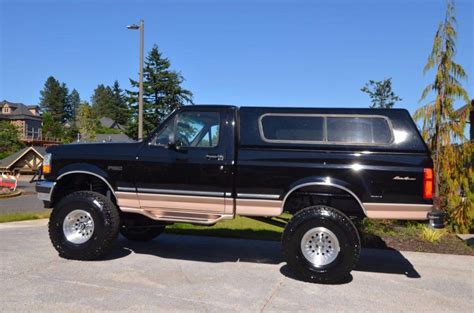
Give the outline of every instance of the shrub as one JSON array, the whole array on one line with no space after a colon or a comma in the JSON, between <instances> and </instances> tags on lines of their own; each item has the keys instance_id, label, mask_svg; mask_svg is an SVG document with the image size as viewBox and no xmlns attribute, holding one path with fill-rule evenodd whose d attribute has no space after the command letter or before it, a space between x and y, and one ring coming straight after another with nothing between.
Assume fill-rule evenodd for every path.
<instances>
[{"instance_id":1,"label":"shrub","mask_svg":"<svg viewBox=\"0 0 474 313\"><path fill-rule=\"evenodd\" d=\"M447 233L448 232L444 229L434 229L429 227L425 225L422 229L420 235L421 239L432 243L436 243L440 241Z\"/></svg>"}]
</instances>

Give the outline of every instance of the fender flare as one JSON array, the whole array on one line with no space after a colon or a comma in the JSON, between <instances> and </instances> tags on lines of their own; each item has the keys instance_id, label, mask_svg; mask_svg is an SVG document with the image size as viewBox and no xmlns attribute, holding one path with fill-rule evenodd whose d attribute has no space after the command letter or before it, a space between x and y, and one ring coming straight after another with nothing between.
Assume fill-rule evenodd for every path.
<instances>
[{"instance_id":1,"label":"fender flare","mask_svg":"<svg viewBox=\"0 0 474 313\"><path fill-rule=\"evenodd\" d=\"M297 190L305 187L312 186L328 186L336 188L342 190L352 196L357 202L360 206L364 214L367 216L367 211L359 197L349 188L347 183L343 181L329 177L308 177L297 181L290 186L284 196L282 202L282 210L284 210L285 204L290 195Z\"/></svg>"},{"instance_id":2,"label":"fender flare","mask_svg":"<svg viewBox=\"0 0 474 313\"><path fill-rule=\"evenodd\" d=\"M66 176L74 174L83 174L93 176L103 181L108 187L115 199L117 199L115 192L115 190L112 185L108 180L108 176L106 172L99 168L95 166L89 164L81 163L69 164L71 165L66 166L59 171L57 176L55 185L51 191L51 195L54 196L54 191L60 180Z\"/></svg>"}]
</instances>

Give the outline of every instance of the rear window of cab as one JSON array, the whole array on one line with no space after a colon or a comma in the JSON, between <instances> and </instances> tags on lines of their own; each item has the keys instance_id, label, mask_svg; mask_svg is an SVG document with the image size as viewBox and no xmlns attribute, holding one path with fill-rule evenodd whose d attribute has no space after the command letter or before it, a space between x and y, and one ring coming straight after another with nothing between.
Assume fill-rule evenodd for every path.
<instances>
[{"instance_id":1,"label":"rear window of cab","mask_svg":"<svg viewBox=\"0 0 474 313\"><path fill-rule=\"evenodd\" d=\"M379 145L390 144L393 140L393 133L390 121L385 116L359 115L334 115L312 114L296 114L269 113L262 115L259 119L259 125L260 135L263 141L271 143L304 144L332 144Z\"/></svg>"}]
</instances>

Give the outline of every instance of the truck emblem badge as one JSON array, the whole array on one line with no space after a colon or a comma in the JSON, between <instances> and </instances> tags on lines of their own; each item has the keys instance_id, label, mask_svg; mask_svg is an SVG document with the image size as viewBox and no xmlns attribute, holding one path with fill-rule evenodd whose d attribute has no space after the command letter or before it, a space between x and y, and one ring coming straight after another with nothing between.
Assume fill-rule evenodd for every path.
<instances>
[{"instance_id":1,"label":"truck emblem badge","mask_svg":"<svg viewBox=\"0 0 474 313\"><path fill-rule=\"evenodd\" d=\"M410 181L414 181L417 179L415 178L406 176L404 177L396 176L392 179L395 180L399 180Z\"/></svg>"}]
</instances>

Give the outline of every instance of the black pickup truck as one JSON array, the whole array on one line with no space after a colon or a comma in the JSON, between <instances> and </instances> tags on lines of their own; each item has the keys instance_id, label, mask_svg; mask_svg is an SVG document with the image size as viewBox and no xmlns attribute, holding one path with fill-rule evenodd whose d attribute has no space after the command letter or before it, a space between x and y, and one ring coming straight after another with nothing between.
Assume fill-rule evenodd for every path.
<instances>
[{"instance_id":1,"label":"black pickup truck","mask_svg":"<svg viewBox=\"0 0 474 313\"><path fill-rule=\"evenodd\" d=\"M43 163L44 180L37 182L36 191L47 208L53 208L49 225L50 239L61 257L88 260L99 258L108 252L119 233L131 240L147 241L159 235L167 225L174 223L189 223L209 225L238 216L275 217L286 211L293 215L284 230L282 238L283 251L288 265L301 279L316 282L335 282L345 278L359 260L360 238L353 221L360 218L414 220L432 220L434 226L442 227L442 219L432 206L433 174L430 153L408 112L400 109L358 109L239 107L218 105L184 106L174 112L143 141L132 143L73 144L50 147Z\"/></svg>"}]
</instances>

